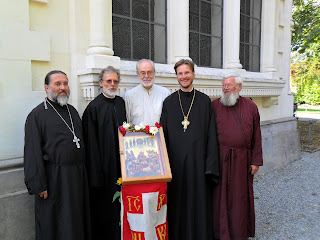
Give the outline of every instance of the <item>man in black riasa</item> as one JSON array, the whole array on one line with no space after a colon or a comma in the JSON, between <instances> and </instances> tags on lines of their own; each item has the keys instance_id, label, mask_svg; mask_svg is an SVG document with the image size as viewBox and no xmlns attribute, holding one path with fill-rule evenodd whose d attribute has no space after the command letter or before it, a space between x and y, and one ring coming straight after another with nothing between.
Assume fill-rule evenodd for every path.
<instances>
[{"instance_id":1,"label":"man in black riasa","mask_svg":"<svg viewBox=\"0 0 320 240\"><path fill-rule=\"evenodd\" d=\"M45 79L45 88L47 95L45 101L32 110L27 118L25 126L25 138L24 159L25 181L29 193L35 195L35 215L36 239L55 240L84 240L91 239L90 234L89 196L86 171L84 160L84 149L81 120L75 108L67 104L70 92L66 74L61 71L55 70L48 73Z\"/></svg>"},{"instance_id":2,"label":"man in black riasa","mask_svg":"<svg viewBox=\"0 0 320 240\"><path fill-rule=\"evenodd\" d=\"M102 93L89 103L83 115L83 123L86 151L86 163L89 179L92 232L94 240L107 239L120 240L121 236L120 227L120 205L119 201L112 202L114 193L120 190L116 183L118 178L121 177L118 132L118 127L121 126L126 119L125 104L123 99L116 95L120 78L119 70L109 66L100 72L99 77L99 83L102 89Z\"/></svg>"},{"instance_id":3,"label":"man in black riasa","mask_svg":"<svg viewBox=\"0 0 320 240\"><path fill-rule=\"evenodd\" d=\"M204 240L213 239L212 220L212 192L213 184L218 182L219 170L218 165L219 161L215 122L215 118L210 99L208 96L194 89L193 82L195 75L193 62L187 59L182 59L176 63L174 68L180 85L180 89L169 96L164 101L160 123L163 127L172 173L172 182L168 183L168 223L169 239L197 240L198 239Z\"/></svg>"}]
</instances>

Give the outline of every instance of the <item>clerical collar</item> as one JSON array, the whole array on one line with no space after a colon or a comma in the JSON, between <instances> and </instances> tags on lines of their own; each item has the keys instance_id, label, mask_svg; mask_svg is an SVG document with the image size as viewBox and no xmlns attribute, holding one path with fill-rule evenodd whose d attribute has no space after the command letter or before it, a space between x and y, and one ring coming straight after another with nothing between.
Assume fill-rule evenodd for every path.
<instances>
[{"instance_id":1,"label":"clerical collar","mask_svg":"<svg viewBox=\"0 0 320 240\"><path fill-rule=\"evenodd\" d=\"M47 97L46 97L44 101L44 106L47 111L48 108L46 99L47 101L48 99L49 103L53 104L56 108L62 108L66 107L67 104L62 106L63 105L61 105L57 102L53 101Z\"/></svg>"},{"instance_id":2,"label":"clerical collar","mask_svg":"<svg viewBox=\"0 0 320 240\"><path fill-rule=\"evenodd\" d=\"M183 90L180 86L180 90L183 92L192 92L194 88L194 85L190 91L187 91Z\"/></svg>"},{"instance_id":3,"label":"clerical collar","mask_svg":"<svg viewBox=\"0 0 320 240\"><path fill-rule=\"evenodd\" d=\"M116 96L112 97L108 96L103 92L102 92L105 97L110 99L114 99L115 97Z\"/></svg>"}]
</instances>

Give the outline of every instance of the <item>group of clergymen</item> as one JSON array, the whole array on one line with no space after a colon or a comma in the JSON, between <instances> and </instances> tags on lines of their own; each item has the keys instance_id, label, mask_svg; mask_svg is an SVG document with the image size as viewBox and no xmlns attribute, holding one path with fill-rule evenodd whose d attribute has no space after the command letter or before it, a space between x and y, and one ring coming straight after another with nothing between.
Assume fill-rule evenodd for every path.
<instances>
[{"instance_id":1,"label":"group of clergymen","mask_svg":"<svg viewBox=\"0 0 320 240\"><path fill-rule=\"evenodd\" d=\"M63 72L55 70L48 73L45 79L46 100L31 111L26 120L24 157L25 181L29 193L35 195L35 215L36 239L56 240L121 239L121 232L119 224L121 207L118 201L112 202L113 194L120 189L115 183L121 175L118 139L118 128L124 122L154 126L157 121L163 127L172 174L172 182L168 183L167 203L169 239L174 240L245 239L255 236L255 220L253 190L253 176L262 164L260 119L257 107L252 101L239 95L242 85L242 77L233 73L224 77L222 83L222 97L211 102L208 96L194 88L193 83L195 77L194 64L190 59L182 59L175 64L174 69L181 89L171 94L169 90L154 83L156 70L152 60L143 59L138 61L136 69L140 84L126 92L124 100L116 94L120 80L120 71L109 65L99 73L99 83L103 92L88 104L81 120L76 109L67 103L70 92L67 75Z\"/></svg>"}]
</instances>

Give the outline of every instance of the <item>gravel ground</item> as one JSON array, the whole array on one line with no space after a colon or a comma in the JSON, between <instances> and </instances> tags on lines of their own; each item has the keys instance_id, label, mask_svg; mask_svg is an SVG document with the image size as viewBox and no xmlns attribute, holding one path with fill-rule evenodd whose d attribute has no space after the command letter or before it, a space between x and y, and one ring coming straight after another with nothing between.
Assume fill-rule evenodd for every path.
<instances>
[{"instance_id":1,"label":"gravel ground","mask_svg":"<svg viewBox=\"0 0 320 240\"><path fill-rule=\"evenodd\" d=\"M255 176L254 189L256 216L256 238L252 239L288 240L286 239L311 240L320 240L320 151L311 153L302 152L302 158L283 167L262 175Z\"/></svg>"}]
</instances>

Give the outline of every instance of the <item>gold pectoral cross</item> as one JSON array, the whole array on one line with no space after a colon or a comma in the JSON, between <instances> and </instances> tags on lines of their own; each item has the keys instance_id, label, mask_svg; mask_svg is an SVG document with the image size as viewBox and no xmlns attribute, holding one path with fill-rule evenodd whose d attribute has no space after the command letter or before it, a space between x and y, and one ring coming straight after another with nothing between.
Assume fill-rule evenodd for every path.
<instances>
[{"instance_id":1,"label":"gold pectoral cross","mask_svg":"<svg viewBox=\"0 0 320 240\"><path fill-rule=\"evenodd\" d=\"M187 127L190 123L187 118L188 117L184 117L184 120L180 123L183 125L184 133L186 131Z\"/></svg>"}]
</instances>

